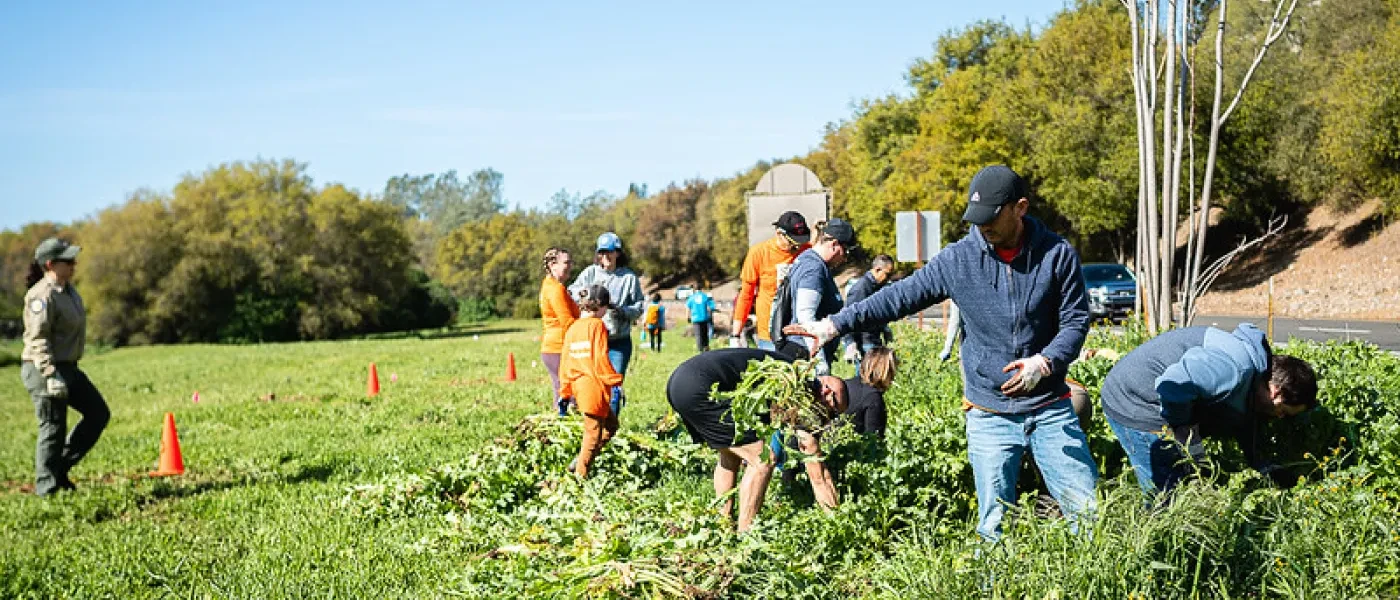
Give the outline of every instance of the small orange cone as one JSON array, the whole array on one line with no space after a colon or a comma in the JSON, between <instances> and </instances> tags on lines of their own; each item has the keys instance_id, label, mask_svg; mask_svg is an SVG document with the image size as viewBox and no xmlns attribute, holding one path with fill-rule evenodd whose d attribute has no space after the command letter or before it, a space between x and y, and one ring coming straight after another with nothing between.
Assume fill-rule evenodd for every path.
<instances>
[{"instance_id":1,"label":"small orange cone","mask_svg":"<svg viewBox=\"0 0 1400 600\"><path fill-rule=\"evenodd\" d=\"M367 395L371 397L375 396L380 392L380 388L376 365L370 362L367 391Z\"/></svg>"},{"instance_id":2,"label":"small orange cone","mask_svg":"<svg viewBox=\"0 0 1400 600\"><path fill-rule=\"evenodd\" d=\"M184 473L184 466L173 414L168 411L165 415L159 462L157 470L150 472L150 476L156 477L161 476L180 475Z\"/></svg>"},{"instance_id":3,"label":"small orange cone","mask_svg":"<svg viewBox=\"0 0 1400 600\"><path fill-rule=\"evenodd\" d=\"M509 382L513 382L517 380L517 375L515 361L513 353L508 353L508 362L505 380Z\"/></svg>"}]
</instances>

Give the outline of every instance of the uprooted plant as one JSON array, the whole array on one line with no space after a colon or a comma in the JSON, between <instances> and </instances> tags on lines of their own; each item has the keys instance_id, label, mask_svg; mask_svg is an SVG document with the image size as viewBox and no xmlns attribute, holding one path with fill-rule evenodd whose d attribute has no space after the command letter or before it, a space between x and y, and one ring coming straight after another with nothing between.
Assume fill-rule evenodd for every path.
<instances>
[{"instance_id":1,"label":"uprooted plant","mask_svg":"<svg viewBox=\"0 0 1400 600\"><path fill-rule=\"evenodd\" d=\"M775 432L786 437L802 431L819 438L824 451L834 450L859 438L848 421L835 414L821 399L820 389L814 381L816 361L800 360L789 363L767 358L761 361L751 361L738 386L732 391L720 391L716 383L711 390L711 398L716 401L729 400L731 404L729 413L734 421L737 439L750 430L761 440L769 439ZM763 452L767 455L770 449L765 445Z\"/></svg>"}]
</instances>

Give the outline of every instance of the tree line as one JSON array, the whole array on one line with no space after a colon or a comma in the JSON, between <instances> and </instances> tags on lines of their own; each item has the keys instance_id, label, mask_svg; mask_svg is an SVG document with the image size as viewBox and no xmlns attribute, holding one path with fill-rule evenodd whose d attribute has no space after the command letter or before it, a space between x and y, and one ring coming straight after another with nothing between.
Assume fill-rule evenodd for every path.
<instances>
[{"instance_id":1,"label":"tree line","mask_svg":"<svg viewBox=\"0 0 1400 600\"><path fill-rule=\"evenodd\" d=\"M1073 241L1086 260L1129 260L1136 244L1139 161L1128 12L1118 0L1079 0L1037 30L996 21L979 21L939 36L930 55L913 60L904 73L905 92L861 101L848 116L828 124L817 147L797 157L761 161L730 177L674 183L656 193L634 184L625 194L557 192L541 209L509 208L502 195L504 175L487 167L460 178L456 172L392 177L379 194L365 194L336 184L316 187L300 162L231 163L186 177L169 195L143 191L89 219L67 225L39 223L0 233L0 315L17 316L24 270L38 240L59 233L86 245L79 283L91 306L93 335L114 344L317 339L369 332L443 325L456 317L535 316L541 254L551 245L566 248L586 265L597 234L613 230L622 236L633 266L654 284L718 283L737 274L747 246L745 195L769 167L787 159L812 169L832 191L832 213L853 222L866 254L894 253L894 212L929 209L960 216L971 176L985 164L1006 163L1029 178L1035 213ZM1389 218L1400 215L1400 79L1390 76L1400 65L1400 0L1324 1L1299 5L1279 48L1264 59L1220 139L1212 208L1237 229L1261 228L1270 216L1324 203L1345 208L1379 197ZM1231 3L1221 59L1235 78L1249 66L1258 30L1270 19L1268 3ZM1204 134L1211 88L1216 49L1207 42L1190 55L1188 130ZM1190 36L1207 36L1218 2L1193 0ZM943 219L945 241L965 231L958 217ZM1206 157L1191 153L1185 169L1199 169Z\"/></svg>"}]
</instances>

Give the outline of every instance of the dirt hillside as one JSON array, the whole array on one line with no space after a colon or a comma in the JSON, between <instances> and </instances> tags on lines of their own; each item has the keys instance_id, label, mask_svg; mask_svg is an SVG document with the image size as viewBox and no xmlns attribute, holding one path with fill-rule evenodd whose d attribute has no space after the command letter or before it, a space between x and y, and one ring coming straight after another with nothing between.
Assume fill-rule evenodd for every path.
<instances>
[{"instance_id":1,"label":"dirt hillside","mask_svg":"<svg viewBox=\"0 0 1400 600\"><path fill-rule=\"evenodd\" d=\"M1303 318L1339 318L1400 320L1400 224L1392 220L1388 225L1379 212L1380 202L1372 202L1355 211L1344 214L1322 206L1308 214L1302 227L1292 228L1230 266L1200 303L1202 314L1266 314L1269 276L1274 277L1274 309L1276 315Z\"/></svg>"}]
</instances>

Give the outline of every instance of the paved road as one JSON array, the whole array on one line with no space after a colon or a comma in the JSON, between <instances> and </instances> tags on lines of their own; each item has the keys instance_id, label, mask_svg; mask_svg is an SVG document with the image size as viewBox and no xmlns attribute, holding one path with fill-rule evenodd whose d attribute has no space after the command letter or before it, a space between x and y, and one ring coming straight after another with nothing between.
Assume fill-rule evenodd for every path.
<instances>
[{"instance_id":1,"label":"paved road","mask_svg":"<svg viewBox=\"0 0 1400 600\"><path fill-rule=\"evenodd\" d=\"M1284 318L1275 317L1274 322L1274 339L1282 342L1294 337L1318 341L1359 339L1367 341L1392 352L1400 353L1400 321L1336 320ZM1208 325L1223 329L1231 330L1241 322L1253 322L1262 329L1267 327L1267 317L1257 317L1203 315L1196 318L1196 325Z\"/></svg>"}]
</instances>

